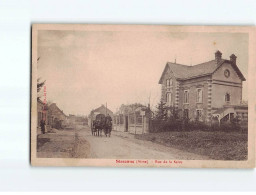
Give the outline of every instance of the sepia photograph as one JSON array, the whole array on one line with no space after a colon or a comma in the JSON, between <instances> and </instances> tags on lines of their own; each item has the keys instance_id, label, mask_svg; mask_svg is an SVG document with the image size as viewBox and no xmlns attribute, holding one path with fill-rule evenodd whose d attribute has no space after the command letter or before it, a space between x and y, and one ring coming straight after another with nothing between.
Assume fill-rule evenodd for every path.
<instances>
[{"instance_id":1,"label":"sepia photograph","mask_svg":"<svg viewBox=\"0 0 256 195\"><path fill-rule=\"evenodd\" d=\"M249 98L253 96L254 92L250 91L250 65L255 58L252 50L255 46L255 28L247 26L185 26L141 25L33 24L32 29L31 122L31 163L35 166L102 166L125 167L182 167L203 168L207 167L236 168L255 168L254 124L250 122L250 107L248 103Z\"/></svg>"}]
</instances>

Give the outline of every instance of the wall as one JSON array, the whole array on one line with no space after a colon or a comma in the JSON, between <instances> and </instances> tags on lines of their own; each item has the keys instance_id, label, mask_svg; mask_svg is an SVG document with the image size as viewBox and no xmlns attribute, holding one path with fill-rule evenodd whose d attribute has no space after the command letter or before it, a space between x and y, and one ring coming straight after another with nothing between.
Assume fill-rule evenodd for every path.
<instances>
[{"instance_id":1,"label":"wall","mask_svg":"<svg viewBox=\"0 0 256 195\"><path fill-rule=\"evenodd\" d=\"M212 86L212 107L214 108L218 108L222 107L227 104L225 101L225 94L228 93L230 94L230 105L235 105L240 104L240 103L242 99L242 89L241 87L227 86L213 83Z\"/></svg>"},{"instance_id":2,"label":"wall","mask_svg":"<svg viewBox=\"0 0 256 195\"><path fill-rule=\"evenodd\" d=\"M125 130L125 115L115 115L114 114L112 123L113 125L113 130L118 131L120 131L125 132L126 128ZM121 117L123 122L121 123L120 124L121 119L120 121Z\"/></svg>"},{"instance_id":3,"label":"wall","mask_svg":"<svg viewBox=\"0 0 256 195\"><path fill-rule=\"evenodd\" d=\"M226 93L229 93L231 98L230 99L230 105L236 105L241 103L242 97L242 81L239 77L236 72L232 67L231 64L225 63L213 74L212 79L212 107L215 108L219 108L227 104L225 101L225 97ZM224 76L224 72L227 68L230 72L230 76L228 78Z\"/></svg>"},{"instance_id":4,"label":"wall","mask_svg":"<svg viewBox=\"0 0 256 195\"><path fill-rule=\"evenodd\" d=\"M187 80L180 83L179 94L179 102L180 116L183 116L183 110L185 109L189 109L189 118L191 119L195 119L196 117L196 109L202 109L202 115L203 121L205 121L207 117L208 94L208 81L210 78L210 76L206 76L204 77L203 77ZM203 90L203 98L202 103L197 103L196 100L197 89L200 88ZM188 104L184 104L184 90L188 90L189 92L189 102Z\"/></svg>"},{"instance_id":5,"label":"wall","mask_svg":"<svg viewBox=\"0 0 256 195\"><path fill-rule=\"evenodd\" d=\"M50 105L48 111L49 117L47 117L51 120L51 124L48 125L51 125L53 127L58 128L56 127L60 128L61 126L66 124L66 117L63 112L59 109L55 103L54 103Z\"/></svg>"},{"instance_id":6,"label":"wall","mask_svg":"<svg viewBox=\"0 0 256 195\"><path fill-rule=\"evenodd\" d=\"M136 134L149 133L149 117L150 117L147 113L145 116L141 116L139 117L143 117L142 122L142 123L135 122L133 123L130 122L130 115L128 115L128 132L132 134ZM117 122L118 121L114 119L113 122L113 130L118 131L126 132L125 123L125 115L121 115L120 117L123 117L123 123ZM119 117L119 115L115 115L114 117ZM134 115L133 112L132 115ZM137 121L136 118L135 121Z\"/></svg>"},{"instance_id":7,"label":"wall","mask_svg":"<svg viewBox=\"0 0 256 195\"><path fill-rule=\"evenodd\" d=\"M232 64L226 63L225 63L219 67L217 71L212 75L212 79L215 80L220 80L230 82L241 83L241 79L239 77L236 72L231 65ZM224 72L227 68L230 72L230 76L228 78L224 76Z\"/></svg>"},{"instance_id":8,"label":"wall","mask_svg":"<svg viewBox=\"0 0 256 195\"><path fill-rule=\"evenodd\" d=\"M164 76L163 77L162 89L161 94L162 92L161 96L161 100L162 102L166 102L166 94L167 92L171 92L172 94L172 105L174 105L175 104L176 90L177 81L173 74L173 72L168 68ZM167 79L172 79L173 83L173 85L167 89L166 82Z\"/></svg>"},{"instance_id":9,"label":"wall","mask_svg":"<svg viewBox=\"0 0 256 195\"><path fill-rule=\"evenodd\" d=\"M48 111L46 110L44 110L44 103L37 101L37 124L39 128L40 126L40 122L44 117L45 119L46 125L48 122Z\"/></svg>"}]
</instances>

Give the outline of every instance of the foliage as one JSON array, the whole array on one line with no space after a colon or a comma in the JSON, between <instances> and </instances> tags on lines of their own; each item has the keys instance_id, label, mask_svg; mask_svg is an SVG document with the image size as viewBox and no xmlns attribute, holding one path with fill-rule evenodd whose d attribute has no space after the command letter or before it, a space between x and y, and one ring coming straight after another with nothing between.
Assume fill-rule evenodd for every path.
<instances>
[{"instance_id":1,"label":"foliage","mask_svg":"<svg viewBox=\"0 0 256 195\"><path fill-rule=\"evenodd\" d=\"M38 78L37 81L37 92L40 92L41 88L44 86L45 82L46 81L40 82L40 78Z\"/></svg>"},{"instance_id":2,"label":"foliage","mask_svg":"<svg viewBox=\"0 0 256 195\"><path fill-rule=\"evenodd\" d=\"M155 119L162 120L166 120L167 118L167 110L164 102L160 101L160 102L157 106L157 110L155 114Z\"/></svg>"},{"instance_id":3,"label":"foliage","mask_svg":"<svg viewBox=\"0 0 256 195\"><path fill-rule=\"evenodd\" d=\"M46 81L47 80L42 81L41 82L39 77L37 80L37 91L38 95L37 96L37 100L39 100L40 96L39 97L39 93L41 89L44 85ZM40 59L40 56L37 60L37 63Z\"/></svg>"},{"instance_id":4,"label":"foliage","mask_svg":"<svg viewBox=\"0 0 256 195\"><path fill-rule=\"evenodd\" d=\"M230 132L235 131L248 132L241 129L239 118L237 117L233 118L230 122L225 122L220 124L207 124L198 120L199 119L193 120L193 121L188 118L184 117L179 117L179 111L181 110L178 110L173 107L169 106L169 107L164 104L166 103L160 102L157 107L157 110L155 116L151 121L150 133L151 132L161 132L182 131L194 131L198 130L205 131L215 131Z\"/></svg>"}]
</instances>

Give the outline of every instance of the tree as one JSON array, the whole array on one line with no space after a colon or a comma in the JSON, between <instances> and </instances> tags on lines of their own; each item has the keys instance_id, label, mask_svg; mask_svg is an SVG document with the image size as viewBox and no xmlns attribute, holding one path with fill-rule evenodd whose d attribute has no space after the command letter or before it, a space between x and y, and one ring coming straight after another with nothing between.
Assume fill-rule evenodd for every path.
<instances>
[{"instance_id":1,"label":"tree","mask_svg":"<svg viewBox=\"0 0 256 195\"><path fill-rule=\"evenodd\" d=\"M45 83L46 80L42 82L40 82L40 78L38 78L37 81L37 92L40 92L41 89Z\"/></svg>"},{"instance_id":2,"label":"tree","mask_svg":"<svg viewBox=\"0 0 256 195\"><path fill-rule=\"evenodd\" d=\"M167 118L170 119L174 119L175 120L179 118L179 111L181 111L173 106L166 106L165 110L166 108Z\"/></svg>"},{"instance_id":3,"label":"tree","mask_svg":"<svg viewBox=\"0 0 256 195\"><path fill-rule=\"evenodd\" d=\"M40 78L38 78L37 81L37 99L38 101L40 97L39 93L41 89L44 85L46 81L45 79L42 83L40 80ZM40 56L37 60L37 63L40 59Z\"/></svg>"},{"instance_id":4,"label":"tree","mask_svg":"<svg viewBox=\"0 0 256 195\"><path fill-rule=\"evenodd\" d=\"M156 119L165 120L167 119L167 108L164 102L160 101L160 103L158 103L157 108L156 106L157 110L155 116Z\"/></svg>"}]
</instances>

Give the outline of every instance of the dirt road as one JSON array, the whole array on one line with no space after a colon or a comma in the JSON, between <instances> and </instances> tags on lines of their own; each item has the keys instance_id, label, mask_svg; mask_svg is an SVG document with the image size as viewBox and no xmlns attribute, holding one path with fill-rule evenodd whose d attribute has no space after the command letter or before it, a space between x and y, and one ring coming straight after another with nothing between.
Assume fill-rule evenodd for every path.
<instances>
[{"instance_id":1,"label":"dirt road","mask_svg":"<svg viewBox=\"0 0 256 195\"><path fill-rule=\"evenodd\" d=\"M92 136L89 127L84 127L82 128L78 128L75 130L66 130L56 131L56 133L41 135L38 136L39 140L38 157L52 157L56 158L60 157L75 158L97 158L120 159L170 159L191 160L195 159L198 160L205 159L209 159L208 157L195 154L164 146L159 144L154 143L150 141L146 141L135 139L134 136L128 133L112 131L112 134L110 138L104 136L100 137ZM45 138L45 143L42 142Z\"/></svg>"}]
</instances>

